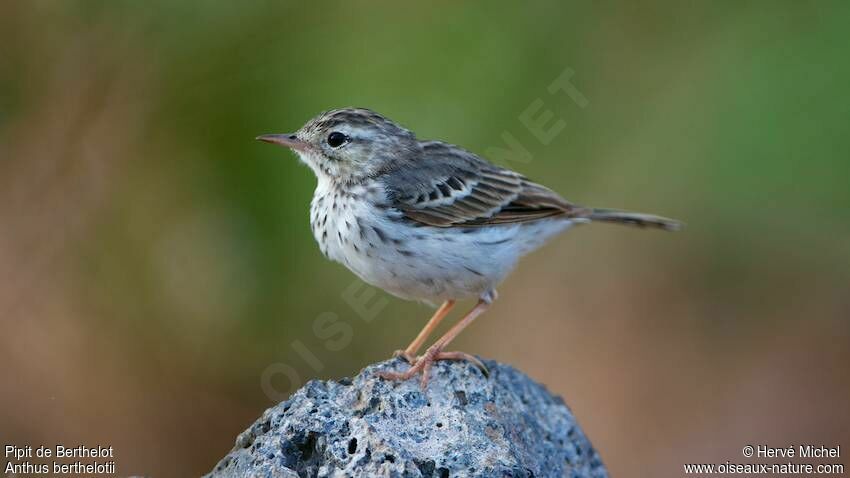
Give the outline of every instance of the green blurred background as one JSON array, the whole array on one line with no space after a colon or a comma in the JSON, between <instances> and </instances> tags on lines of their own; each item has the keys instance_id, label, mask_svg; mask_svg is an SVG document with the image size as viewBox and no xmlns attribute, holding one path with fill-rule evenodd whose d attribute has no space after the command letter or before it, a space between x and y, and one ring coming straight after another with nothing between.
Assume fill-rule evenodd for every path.
<instances>
[{"instance_id":1,"label":"green blurred background","mask_svg":"<svg viewBox=\"0 0 850 478\"><path fill-rule=\"evenodd\" d=\"M8 1L0 3L0 354L4 371L0 395L0 443L113 445L121 475L190 476L209 471L255 417L306 379L348 376L406 344L423 324L431 310L381 294L367 300L380 311L365 321L344 292L371 293L345 269L322 258L309 230L308 207L316 179L289 152L253 141L256 134L291 131L325 108L369 106L427 137L444 139L480 153L501 145L506 131L528 148L533 161L510 165L580 203L653 212L685 220L689 228L675 235L602 225L575 229L526 259L500 289L501 300L457 340L458 348L513 364L566 398L614 476L681 476L683 462L741 461L740 448L748 443L850 445L850 123L848 2L503 2L437 3L345 2L304 5L285 2L111 2ZM545 146L518 119L537 98L567 125L563 133ZM330 312L350 327L350 342L329 344L313 332L314 321ZM575 71L572 82L590 102L584 107L546 89L567 67Z\"/></svg>"}]
</instances>

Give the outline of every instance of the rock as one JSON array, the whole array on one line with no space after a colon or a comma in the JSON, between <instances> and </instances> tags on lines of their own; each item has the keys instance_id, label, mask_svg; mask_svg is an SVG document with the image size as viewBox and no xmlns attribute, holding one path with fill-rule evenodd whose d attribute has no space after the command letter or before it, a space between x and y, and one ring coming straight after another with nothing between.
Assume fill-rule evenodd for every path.
<instances>
[{"instance_id":1,"label":"rock","mask_svg":"<svg viewBox=\"0 0 850 478\"><path fill-rule=\"evenodd\" d=\"M260 419L238 437L232 451L219 462L208 477L468 477L607 477L606 469L563 400L512 367L491 361L485 362L490 371L489 379L470 363L440 361L433 366L428 391L421 391L417 378L402 382L390 382L374 376L378 370L404 370L408 365L399 358L367 367L353 379L309 382L289 399L267 410Z\"/></svg>"}]
</instances>

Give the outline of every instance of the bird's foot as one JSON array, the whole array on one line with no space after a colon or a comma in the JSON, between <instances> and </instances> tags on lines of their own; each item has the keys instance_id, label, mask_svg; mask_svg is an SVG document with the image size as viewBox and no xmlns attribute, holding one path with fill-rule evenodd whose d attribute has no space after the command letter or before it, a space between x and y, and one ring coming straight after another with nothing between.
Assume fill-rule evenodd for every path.
<instances>
[{"instance_id":1,"label":"bird's foot","mask_svg":"<svg viewBox=\"0 0 850 478\"><path fill-rule=\"evenodd\" d=\"M399 349L393 352L393 358L401 358L410 364L415 363L417 359L415 355L409 353L403 349Z\"/></svg>"},{"instance_id":2,"label":"bird's foot","mask_svg":"<svg viewBox=\"0 0 850 478\"><path fill-rule=\"evenodd\" d=\"M468 353L456 351L448 352L444 352L437 344L427 349L424 355L414 359L407 357L405 353L398 354L404 358L413 365L405 372L379 372L378 376L387 380L401 381L408 380L418 373L421 373L420 386L424 391L427 387L430 370L434 362L441 360L465 360L474 364L482 373L485 377L489 377L489 371L485 365L476 357Z\"/></svg>"}]
</instances>

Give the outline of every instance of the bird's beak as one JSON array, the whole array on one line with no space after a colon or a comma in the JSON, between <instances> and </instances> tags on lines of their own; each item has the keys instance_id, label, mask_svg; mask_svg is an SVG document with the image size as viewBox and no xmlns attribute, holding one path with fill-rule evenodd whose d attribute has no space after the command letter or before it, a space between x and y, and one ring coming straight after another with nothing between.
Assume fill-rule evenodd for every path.
<instances>
[{"instance_id":1,"label":"bird's beak","mask_svg":"<svg viewBox=\"0 0 850 478\"><path fill-rule=\"evenodd\" d=\"M297 151L304 151L308 145L307 143L297 138L296 134L267 134L256 137L256 140L269 143L281 145Z\"/></svg>"}]
</instances>

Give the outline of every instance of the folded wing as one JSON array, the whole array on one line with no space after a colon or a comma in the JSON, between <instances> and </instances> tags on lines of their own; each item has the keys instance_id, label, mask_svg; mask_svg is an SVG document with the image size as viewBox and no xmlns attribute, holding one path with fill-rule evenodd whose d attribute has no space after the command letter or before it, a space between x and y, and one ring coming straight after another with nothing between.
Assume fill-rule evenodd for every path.
<instances>
[{"instance_id":1,"label":"folded wing","mask_svg":"<svg viewBox=\"0 0 850 478\"><path fill-rule=\"evenodd\" d=\"M387 188L394 207L400 210L407 218L425 225L440 227L467 227L524 222L557 216L580 217L589 214L589 209L571 204L549 189L533 182L517 173L491 164L471 153L455 146L435 141L422 143L423 153L415 162L387 177Z\"/></svg>"}]
</instances>

